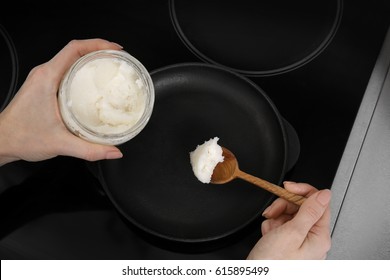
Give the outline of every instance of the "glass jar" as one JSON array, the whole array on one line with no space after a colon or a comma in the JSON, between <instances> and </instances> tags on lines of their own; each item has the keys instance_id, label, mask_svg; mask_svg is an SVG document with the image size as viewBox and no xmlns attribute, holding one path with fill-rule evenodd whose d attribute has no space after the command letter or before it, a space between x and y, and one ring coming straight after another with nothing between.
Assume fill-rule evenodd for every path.
<instances>
[{"instance_id":1,"label":"glass jar","mask_svg":"<svg viewBox=\"0 0 390 280\"><path fill-rule=\"evenodd\" d=\"M73 64L64 76L59 87L58 98L60 113L67 128L74 134L88 141L102 144L117 145L124 143L139 134L149 121L153 110L155 96L153 82L147 69L135 58L125 51L109 50L100 50L84 55Z\"/></svg>"}]
</instances>

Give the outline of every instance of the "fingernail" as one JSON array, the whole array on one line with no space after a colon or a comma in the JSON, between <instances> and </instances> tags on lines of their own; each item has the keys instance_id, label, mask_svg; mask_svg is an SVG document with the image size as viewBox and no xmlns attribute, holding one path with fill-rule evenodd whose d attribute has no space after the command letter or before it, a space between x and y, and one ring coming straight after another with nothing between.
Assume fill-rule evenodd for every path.
<instances>
[{"instance_id":1,"label":"fingernail","mask_svg":"<svg viewBox=\"0 0 390 280\"><path fill-rule=\"evenodd\" d=\"M107 153L105 158L108 159L115 159L122 158L123 156L123 154L119 151L111 151Z\"/></svg>"},{"instance_id":2,"label":"fingernail","mask_svg":"<svg viewBox=\"0 0 390 280\"><path fill-rule=\"evenodd\" d=\"M317 201L323 206L327 206L329 204L331 197L331 191L327 189L323 190L321 190L317 196Z\"/></svg>"},{"instance_id":3,"label":"fingernail","mask_svg":"<svg viewBox=\"0 0 390 280\"><path fill-rule=\"evenodd\" d=\"M266 216L269 211L270 211L271 207L272 206L269 206L263 211L262 216L267 218L267 216Z\"/></svg>"},{"instance_id":4,"label":"fingernail","mask_svg":"<svg viewBox=\"0 0 390 280\"><path fill-rule=\"evenodd\" d=\"M121 49L124 49L122 48L124 47L119 44L115 42L110 42L114 44Z\"/></svg>"},{"instance_id":5,"label":"fingernail","mask_svg":"<svg viewBox=\"0 0 390 280\"><path fill-rule=\"evenodd\" d=\"M296 184L296 182L290 181L285 181L283 182L284 186L286 184Z\"/></svg>"}]
</instances>

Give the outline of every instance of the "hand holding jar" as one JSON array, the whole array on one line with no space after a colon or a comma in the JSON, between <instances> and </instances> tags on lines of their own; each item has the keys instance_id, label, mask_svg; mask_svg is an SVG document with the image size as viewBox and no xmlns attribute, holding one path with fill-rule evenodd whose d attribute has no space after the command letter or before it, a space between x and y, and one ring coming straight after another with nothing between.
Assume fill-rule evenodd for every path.
<instances>
[{"instance_id":1,"label":"hand holding jar","mask_svg":"<svg viewBox=\"0 0 390 280\"><path fill-rule=\"evenodd\" d=\"M70 42L55 56L51 60L32 69L27 78L8 106L0 114L0 165L18 160L37 161L48 159L61 155L72 156L90 161L119 158L123 155L118 148L113 145L104 145L90 142L78 137L69 131L62 120L57 100L57 93L62 79L70 67L81 57L89 53L100 50L119 50L123 48L115 43L100 39L90 39L86 40L74 40Z\"/></svg>"}]
</instances>

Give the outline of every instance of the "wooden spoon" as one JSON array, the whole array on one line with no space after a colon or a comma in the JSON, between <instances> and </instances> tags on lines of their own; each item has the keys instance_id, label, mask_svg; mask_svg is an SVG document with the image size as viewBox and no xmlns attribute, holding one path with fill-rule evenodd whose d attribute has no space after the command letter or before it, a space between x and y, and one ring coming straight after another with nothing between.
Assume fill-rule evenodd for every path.
<instances>
[{"instance_id":1,"label":"wooden spoon","mask_svg":"<svg viewBox=\"0 0 390 280\"><path fill-rule=\"evenodd\" d=\"M305 201L305 197L292 193L285 189L279 186L244 172L239 169L238 162L236 158L232 152L222 146L224 161L217 164L213 171L212 177L210 182L214 184L221 184L226 183L236 178L240 178L255 185L268 191L297 205L301 205Z\"/></svg>"}]
</instances>

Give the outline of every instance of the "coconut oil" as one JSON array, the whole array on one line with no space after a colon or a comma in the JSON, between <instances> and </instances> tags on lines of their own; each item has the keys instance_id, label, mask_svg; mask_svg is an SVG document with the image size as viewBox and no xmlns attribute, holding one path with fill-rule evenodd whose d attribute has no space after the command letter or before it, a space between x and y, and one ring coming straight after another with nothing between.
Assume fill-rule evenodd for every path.
<instances>
[{"instance_id":1,"label":"coconut oil","mask_svg":"<svg viewBox=\"0 0 390 280\"><path fill-rule=\"evenodd\" d=\"M146 125L152 113L154 102L154 87L149 73L140 62L125 51L104 50L90 53L82 57L72 66L64 77L61 83L58 96L60 111L65 124L71 132L89 141L104 144L115 145L123 143L135 137Z\"/></svg>"}]
</instances>

